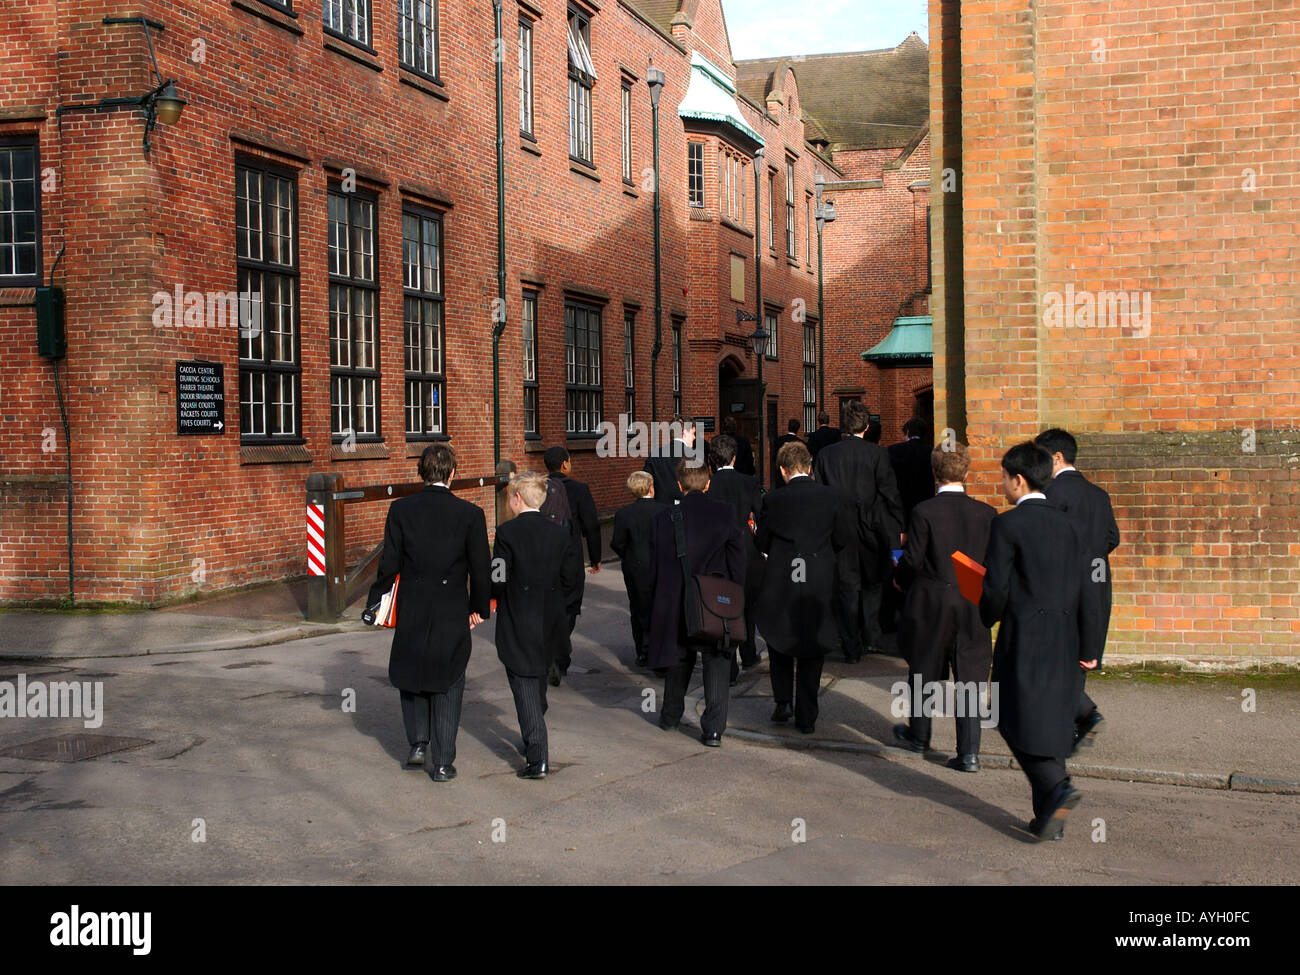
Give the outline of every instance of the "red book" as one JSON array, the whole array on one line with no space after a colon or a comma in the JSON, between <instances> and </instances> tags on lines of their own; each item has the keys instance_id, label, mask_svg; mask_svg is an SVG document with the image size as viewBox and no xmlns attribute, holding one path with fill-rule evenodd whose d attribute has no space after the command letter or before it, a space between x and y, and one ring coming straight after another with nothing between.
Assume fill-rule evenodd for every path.
<instances>
[{"instance_id":1,"label":"red book","mask_svg":"<svg viewBox=\"0 0 1300 975\"><path fill-rule=\"evenodd\" d=\"M954 569L962 596L972 603L978 605L982 594L983 581L986 571L984 567L959 551L954 551L951 556Z\"/></svg>"}]
</instances>

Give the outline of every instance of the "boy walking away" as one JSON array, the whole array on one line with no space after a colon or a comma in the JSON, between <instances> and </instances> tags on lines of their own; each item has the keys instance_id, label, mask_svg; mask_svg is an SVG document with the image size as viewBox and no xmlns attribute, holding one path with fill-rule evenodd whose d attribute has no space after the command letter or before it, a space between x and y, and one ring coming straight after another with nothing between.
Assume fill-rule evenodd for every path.
<instances>
[{"instance_id":1,"label":"boy walking away","mask_svg":"<svg viewBox=\"0 0 1300 975\"><path fill-rule=\"evenodd\" d=\"M678 504L662 508L655 517L651 539L651 556L653 601L650 640L650 666L667 669L660 727L669 731L677 726L684 712L684 697L698 657L702 657L706 708L701 718L703 744L719 747L727 718L732 647L688 641L684 613L685 579L677 548L675 514L680 516L687 560L692 575L718 575L742 587L745 579L745 558L741 536L730 507L705 496L710 478L708 468L684 458L678 462L677 481L684 496Z\"/></svg>"},{"instance_id":2,"label":"boy walking away","mask_svg":"<svg viewBox=\"0 0 1300 975\"><path fill-rule=\"evenodd\" d=\"M739 648L739 664L733 659L731 667L731 684L736 684L741 664L747 669L758 667L761 656L757 648L754 610L762 578L763 558L754 542L754 534L750 526L756 519L762 505L762 497L757 478L736 470L737 446L735 438L729 434L720 434L710 445L711 460L714 466L707 493L708 498L727 504L734 511L734 519L743 540L746 554L745 610L745 637Z\"/></svg>"},{"instance_id":3,"label":"boy walking away","mask_svg":"<svg viewBox=\"0 0 1300 975\"><path fill-rule=\"evenodd\" d=\"M629 475L626 485L637 500L615 513L611 546L620 558L623 577L629 605L637 666L644 667L647 663L650 612L653 594L651 589L650 538L654 517L664 509L654 499L653 476L645 471L636 471Z\"/></svg>"},{"instance_id":4,"label":"boy walking away","mask_svg":"<svg viewBox=\"0 0 1300 975\"><path fill-rule=\"evenodd\" d=\"M764 495L758 520L757 547L769 556L756 613L769 649L770 677L775 706L771 721L782 724L792 717L800 733L813 734L819 712L818 696L825 655L836 645L837 635L832 609L836 553L853 543L856 528L830 488L816 482L809 476L812 460L805 444L794 440L781 448L775 460L787 488Z\"/></svg>"},{"instance_id":5,"label":"boy walking away","mask_svg":"<svg viewBox=\"0 0 1300 975\"><path fill-rule=\"evenodd\" d=\"M1028 829L1039 840L1060 839L1068 813L1081 800L1066 771L1065 761L1073 746L1073 721L1079 700L1084 662L1095 626L1095 609L1084 585L1085 548L1069 518L1047 500L1044 491L1051 479L1051 457L1044 448L1028 441L1010 448L1002 459L1004 496L1017 507L995 517L991 525L979 616L986 627L1001 622L994 655L992 678L999 686L999 729L1031 784L1034 817Z\"/></svg>"},{"instance_id":6,"label":"boy walking away","mask_svg":"<svg viewBox=\"0 0 1300 975\"><path fill-rule=\"evenodd\" d=\"M387 514L384 541L375 584L371 587L363 620L372 624L374 609L400 574L397 617L391 648L388 677L400 693L402 719L411 749L406 766L424 769L434 782L447 782L455 777L456 744L471 646L471 630L490 616L490 573L488 540L484 514L478 506L454 496L448 486L454 480L456 456L446 443L426 446L419 460L419 475L426 485L419 493L393 501Z\"/></svg>"},{"instance_id":7,"label":"boy walking away","mask_svg":"<svg viewBox=\"0 0 1300 975\"><path fill-rule=\"evenodd\" d=\"M809 433L807 444L811 455L815 460L819 451L824 447L837 442L842 438L839 428L830 427L830 417L827 412L823 411L817 414L817 429Z\"/></svg>"},{"instance_id":8,"label":"boy walking away","mask_svg":"<svg viewBox=\"0 0 1300 975\"><path fill-rule=\"evenodd\" d=\"M1041 433L1034 441L1046 449L1053 459L1053 477L1046 493L1049 501L1065 511L1081 532L1090 564L1085 585L1095 586L1099 620L1096 645L1089 650L1088 657L1099 666L1104 652L1112 604L1112 590L1109 554L1119 545L1120 537L1109 494L1075 469L1074 464L1077 457L1077 441L1065 430L1054 428ZM1103 719L1085 689L1081 688L1080 700L1075 719L1075 749L1092 745Z\"/></svg>"},{"instance_id":9,"label":"boy walking away","mask_svg":"<svg viewBox=\"0 0 1300 975\"><path fill-rule=\"evenodd\" d=\"M823 447L814 461L813 477L833 490L857 527L857 542L840 553L837 560L836 615L842 649L847 663L859 662L866 646L867 652L882 652L879 613L883 583L903 527L901 503L886 449L863 439L870 419L869 409L858 400L845 404L842 415L845 437L840 442Z\"/></svg>"},{"instance_id":10,"label":"boy walking away","mask_svg":"<svg viewBox=\"0 0 1300 975\"><path fill-rule=\"evenodd\" d=\"M570 456L566 448L557 445L547 449L543 456L552 483L562 485L570 507L570 530L575 542L573 559L578 570L579 583L576 594L567 608L567 631L572 634L581 611L581 605L585 589L585 579L582 574L583 560L581 548L582 538L586 537L591 565L590 574L599 573L601 565L601 540L598 516L591 491L586 484L569 477L572 467ZM567 649L564 654L556 659L554 667L548 677L553 686L559 686L560 680L567 673L571 660Z\"/></svg>"},{"instance_id":11,"label":"boy walking away","mask_svg":"<svg viewBox=\"0 0 1300 975\"><path fill-rule=\"evenodd\" d=\"M568 531L543 516L539 510L547 496L547 479L539 472L525 471L514 476L508 488L508 504L515 517L499 526L496 536L492 572L492 594L498 600L497 653L507 672L524 744L526 766L518 773L521 778L540 779L548 775L548 739L544 716L547 709L546 688L547 669L555 658L568 652L569 639L566 608L581 581L580 561L571 556L576 543Z\"/></svg>"},{"instance_id":12,"label":"boy walking away","mask_svg":"<svg viewBox=\"0 0 1300 975\"><path fill-rule=\"evenodd\" d=\"M981 726L975 697L987 686L992 658L991 633L981 622L977 608L962 596L951 560L958 550L978 563L984 564L991 524L997 513L994 507L966 496L964 482L971 462L968 447L957 443L952 450L933 449L929 462L939 487L935 497L919 502L911 512L904 551L894 573L898 590L904 592L899 622L899 648L909 665L908 687L925 689L947 679L950 671L955 680L969 689L960 700L967 702L956 718L957 756L946 765L962 772L978 772ZM894 736L900 745L918 753L929 749L931 738L931 717L923 713L924 697L914 691L909 725L895 725Z\"/></svg>"},{"instance_id":13,"label":"boy walking away","mask_svg":"<svg viewBox=\"0 0 1300 975\"><path fill-rule=\"evenodd\" d=\"M798 418L789 418L787 425L787 432L776 439L773 448L775 458L787 443L796 442L803 442L799 435L802 424ZM785 482L779 474L775 479L774 489L785 487Z\"/></svg>"}]
</instances>

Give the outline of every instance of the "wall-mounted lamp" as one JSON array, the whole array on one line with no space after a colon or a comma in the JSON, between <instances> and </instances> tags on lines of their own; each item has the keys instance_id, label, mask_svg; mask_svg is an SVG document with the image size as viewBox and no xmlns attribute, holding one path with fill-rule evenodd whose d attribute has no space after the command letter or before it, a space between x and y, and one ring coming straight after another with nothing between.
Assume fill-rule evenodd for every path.
<instances>
[{"instance_id":1,"label":"wall-mounted lamp","mask_svg":"<svg viewBox=\"0 0 1300 975\"><path fill-rule=\"evenodd\" d=\"M143 138L143 150L147 154L150 148L150 133L157 124L174 125L179 121L187 102L181 95L172 78L164 79L159 70L151 39L150 28L162 33L165 25L144 17L103 17L103 25L138 24L143 27L157 84L155 88L141 96L105 98L95 102L59 106L55 112L60 124L63 115L69 112L111 110L123 107L141 107L145 114L145 128Z\"/></svg>"},{"instance_id":2,"label":"wall-mounted lamp","mask_svg":"<svg viewBox=\"0 0 1300 975\"><path fill-rule=\"evenodd\" d=\"M666 83L666 74L660 69L651 66L647 68L646 78L646 82L649 88L653 106L657 107L661 93Z\"/></svg>"}]
</instances>

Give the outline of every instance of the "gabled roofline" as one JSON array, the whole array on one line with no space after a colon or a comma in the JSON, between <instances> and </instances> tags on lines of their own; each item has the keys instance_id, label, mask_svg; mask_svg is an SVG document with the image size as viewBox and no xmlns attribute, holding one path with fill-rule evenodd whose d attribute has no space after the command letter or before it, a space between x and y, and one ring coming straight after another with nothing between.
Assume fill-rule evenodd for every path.
<instances>
[{"instance_id":1,"label":"gabled roofline","mask_svg":"<svg viewBox=\"0 0 1300 975\"><path fill-rule=\"evenodd\" d=\"M930 125L927 120L919 129L897 158L885 164L882 168L886 170L897 170L903 168L912 155L930 132Z\"/></svg>"}]
</instances>

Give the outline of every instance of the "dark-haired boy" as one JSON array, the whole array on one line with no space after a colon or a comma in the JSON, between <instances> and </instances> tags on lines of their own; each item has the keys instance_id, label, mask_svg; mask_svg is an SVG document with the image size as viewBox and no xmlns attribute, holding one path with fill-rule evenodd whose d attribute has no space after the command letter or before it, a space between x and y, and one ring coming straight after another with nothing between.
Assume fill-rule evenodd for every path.
<instances>
[{"instance_id":1,"label":"dark-haired boy","mask_svg":"<svg viewBox=\"0 0 1300 975\"><path fill-rule=\"evenodd\" d=\"M709 747L719 747L727 721L729 687L728 674L733 653L732 648L694 642L687 637L683 616L686 579L677 553L674 508L680 508L688 563L693 575L718 575L744 586L745 560L740 533L726 505L706 497L710 476L707 466L693 464L689 458L680 459L677 468L678 487L684 496L678 505L661 508L652 525L651 554L653 602L649 651L649 666L666 671L660 726L664 730L675 729L683 716L685 693L699 656L704 669L705 710L701 717L702 742Z\"/></svg>"},{"instance_id":2,"label":"dark-haired boy","mask_svg":"<svg viewBox=\"0 0 1300 975\"><path fill-rule=\"evenodd\" d=\"M1016 507L997 516L991 524L979 616L986 627L1001 621L991 673L999 691L998 727L1031 784L1034 815L1028 829L1039 840L1058 839L1063 834L1066 816L1078 803L1081 795L1072 786L1064 763L1073 746L1074 717L1082 684L1083 655L1087 653L1095 626L1095 611L1084 587L1085 548L1071 520L1043 494L1051 479L1052 457L1039 445L1027 441L1009 449L1002 460L1004 494Z\"/></svg>"},{"instance_id":3,"label":"dark-haired boy","mask_svg":"<svg viewBox=\"0 0 1300 975\"><path fill-rule=\"evenodd\" d=\"M1053 428L1043 432L1034 440L1053 457L1052 481L1046 491L1048 500L1065 511L1081 532L1089 562L1086 584L1095 587L1099 618L1096 644L1087 655L1099 666L1104 651L1112 603L1112 590L1109 554L1119 545L1120 537L1109 494L1102 488L1092 483L1074 467L1078 449L1076 439L1064 429ZM1075 748L1092 745L1103 718L1082 686L1075 720Z\"/></svg>"},{"instance_id":4,"label":"dark-haired boy","mask_svg":"<svg viewBox=\"0 0 1300 975\"><path fill-rule=\"evenodd\" d=\"M568 629L571 635L581 612L582 601L585 591L585 578L582 574L583 557L581 549L582 537L586 537L591 568L587 571L593 575L601 570L601 541L599 521L593 497L587 484L569 477L572 467L569 451L562 446L556 445L547 449L543 456L550 480L563 485L570 507L570 529L575 541L576 556L571 553L570 557L576 559L580 583L568 609ZM559 686L560 678L566 674L572 658L565 656L556 660L548 679L553 686Z\"/></svg>"},{"instance_id":5,"label":"dark-haired boy","mask_svg":"<svg viewBox=\"0 0 1300 975\"><path fill-rule=\"evenodd\" d=\"M745 639L739 648L739 664L733 659L731 677L733 685L738 678L740 664L748 670L758 666L760 659L755 640L755 607L762 580L763 558L756 545L750 525L757 517L762 505L762 496L757 479L736 469L738 446L734 436L723 433L710 443L710 459L713 471L707 491L708 498L725 503L734 511L735 523L741 534L746 555L745 614Z\"/></svg>"},{"instance_id":6,"label":"dark-haired boy","mask_svg":"<svg viewBox=\"0 0 1300 975\"><path fill-rule=\"evenodd\" d=\"M881 652L879 613L883 583L888 571L891 551L899 547L899 538L903 527L901 501L886 449L863 439L871 417L868 408L858 400L844 404L842 412L844 439L822 448L813 462L813 478L832 488L857 532L856 540L837 554L836 594L835 607L842 651L847 663L858 663L864 651L864 636L868 652Z\"/></svg>"}]
</instances>

